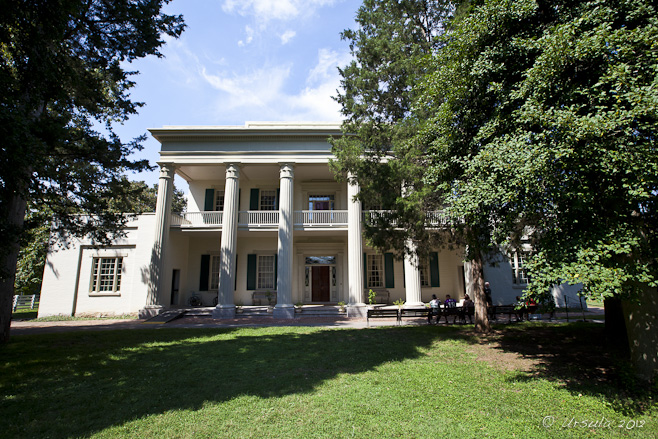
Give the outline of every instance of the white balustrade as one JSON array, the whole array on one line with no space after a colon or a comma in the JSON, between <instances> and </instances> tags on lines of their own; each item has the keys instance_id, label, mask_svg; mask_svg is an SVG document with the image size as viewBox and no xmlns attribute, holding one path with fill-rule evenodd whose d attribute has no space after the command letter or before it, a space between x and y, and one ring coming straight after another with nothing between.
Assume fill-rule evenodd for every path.
<instances>
[{"instance_id":1,"label":"white balustrade","mask_svg":"<svg viewBox=\"0 0 658 439\"><path fill-rule=\"evenodd\" d=\"M243 211L239 212L238 223L239 226L256 227L278 227L279 219L279 210L273 210L271 211Z\"/></svg>"},{"instance_id":2,"label":"white balustrade","mask_svg":"<svg viewBox=\"0 0 658 439\"><path fill-rule=\"evenodd\" d=\"M172 214L172 219L171 226L188 227L222 227L222 220L223 212L219 211L207 211L205 212L186 212L179 214Z\"/></svg>"},{"instance_id":3,"label":"white balustrade","mask_svg":"<svg viewBox=\"0 0 658 439\"><path fill-rule=\"evenodd\" d=\"M348 215L347 211L339 210L330 210L326 211L295 211L295 226L312 227L346 227L348 223Z\"/></svg>"}]
</instances>

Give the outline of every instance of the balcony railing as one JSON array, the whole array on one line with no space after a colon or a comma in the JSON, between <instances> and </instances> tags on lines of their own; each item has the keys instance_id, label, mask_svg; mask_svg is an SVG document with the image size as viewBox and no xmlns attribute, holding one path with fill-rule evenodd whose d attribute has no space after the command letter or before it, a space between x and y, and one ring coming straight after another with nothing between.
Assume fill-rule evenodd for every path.
<instances>
[{"instance_id":1,"label":"balcony railing","mask_svg":"<svg viewBox=\"0 0 658 439\"><path fill-rule=\"evenodd\" d=\"M245 226L250 228L255 227L274 227L278 226L279 220L279 211L242 211L238 213L238 226Z\"/></svg>"},{"instance_id":2,"label":"balcony railing","mask_svg":"<svg viewBox=\"0 0 658 439\"><path fill-rule=\"evenodd\" d=\"M340 210L331 210L327 211L298 211L294 212L294 226L311 227L346 227L348 223L348 212Z\"/></svg>"},{"instance_id":3,"label":"balcony railing","mask_svg":"<svg viewBox=\"0 0 658 439\"><path fill-rule=\"evenodd\" d=\"M344 228L348 226L348 211L342 210L332 210L330 211L297 211L293 212L294 226L298 228ZM186 212L179 214L171 214L171 226L183 228L217 228L222 226L223 212L219 211L212 212ZM279 211L239 211L238 216L238 226L250 228L277 228L279 221ZM445 227L448 223L441 211L428 211L426 215L426 227ZM363 211L363 221L371 225L377 224L379 219L390 215L390 211ZM396 221L392 220L391 226L396 227Z\"/></svg>"}]
</instances>

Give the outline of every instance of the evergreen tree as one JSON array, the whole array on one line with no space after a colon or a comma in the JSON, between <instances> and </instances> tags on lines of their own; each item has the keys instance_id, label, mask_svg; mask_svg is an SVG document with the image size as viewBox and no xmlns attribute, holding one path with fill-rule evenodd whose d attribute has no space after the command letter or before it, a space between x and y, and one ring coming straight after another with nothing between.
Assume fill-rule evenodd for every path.
<instances>
[{"instance_id":1,"label":"evergreen tree","mask_svg":"<svg viewBox=\"0 0 658 439\"><path fill-rule=\"evenodd\" d=\"M8 341L12 298L20 236L23 232L24 217L28 200L36 210L48 209L54 214L56 231L89 236L97 243L107 242L120 231L125 218L108 206L125 198L131 184L121 177L127 171L140 171L148 168L147 161L133 161L128 158L133 151L141 149L142 137L124 144L112 131L112 124L125 121L142 104L131 101L129 91L134 84L130 78L135 72L124 71L126 63L148 55L161 56L159 49L164 43L163 34L178 38L184 27L182 17L163 14L161 9L169 0L118 0L110 2L98 0L6 0L0 10L0 86L3 92L0 98L0 137L3 141L0 157L0 342ZM94 128L105 124L104 134Z\"/></svg>"}]
</instances>

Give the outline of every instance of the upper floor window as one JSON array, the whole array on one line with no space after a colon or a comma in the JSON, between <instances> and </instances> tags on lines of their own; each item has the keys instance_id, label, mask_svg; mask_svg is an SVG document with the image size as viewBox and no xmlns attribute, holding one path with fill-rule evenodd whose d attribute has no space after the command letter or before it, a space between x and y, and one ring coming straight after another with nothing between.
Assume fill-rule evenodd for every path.
<instances>
[{"instance_id":1,"label":"upper floor window","mask_svg":"<svg viewBox=\"0 0 658 439\"><path fill-rule=\"evenodd\" d=\"M334 210L335 202L334 195L309 195L309 210L314 211L323 211Z\"/></svg>"},{"instance_id":2,"label":"upper floor window","mask_svg":"<svg viewBox=\"0 0 658 439\"><path fill-rule=\"evenodd\" d=\"M510 258L510 262L512 267L513 275L513 283L521 285L522 284L527 284L529 280L529 276L525 267L525 264L530 255L530 251L515 251Z\"/></svg>"},{"instance_id":3,"label":"upper floor window","mask_svg":"<svg viewBox=\"0 0 658 439\"><path fill-rule=\"evenodd\" d=\"M260 210L267 211L277 210L277 205L276 201L277 191L275 190L260 190Z\"/></svg>"},{"instance_id":4,"label":"upper floor window","mask_svg":"<svg viewBox=\"0 0 658 439\"><path fill-rule=\"evenodd\" d=\"M216 211L222 211L224 210L224 206L225 192L222 190L215 190L214 209Z\"/></svg>"},{"instance_id":5,"label":"upper floor window","mask_svg":"<svg viewBox=\"0 0 658 439\"><path fill-rule=\"evenodd\" d=\"M123 261L123 257L94 257L92 264L92 277L90 289L90 292L94 293L107 292L116 292L120 290L121 282L121 277Z\"/></svg>"}]
</instances>

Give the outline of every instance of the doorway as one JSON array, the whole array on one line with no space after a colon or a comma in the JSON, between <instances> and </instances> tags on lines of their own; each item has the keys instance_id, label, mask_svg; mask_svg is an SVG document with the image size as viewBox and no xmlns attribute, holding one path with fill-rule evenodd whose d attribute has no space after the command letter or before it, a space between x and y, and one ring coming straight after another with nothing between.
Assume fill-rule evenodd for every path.
<instances>
[{"instance_id":1,"label":"doorway","mask_svg":"<svg viewBox=\"0 0 658 439\"><path fill-rule=\"evenodd\" d=\"M312 266L312 302L330 302L330 266Z\"/></svg>"}]
</instances>

